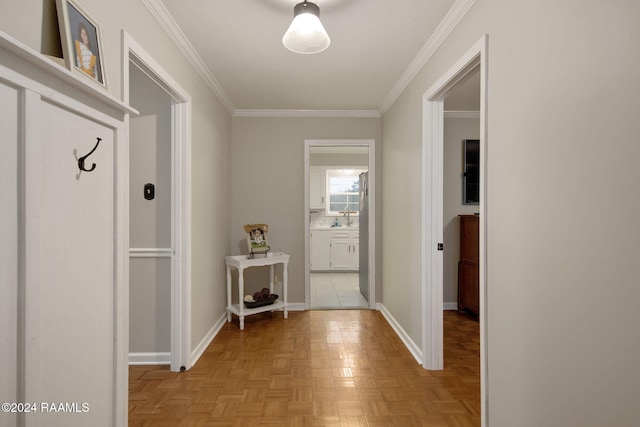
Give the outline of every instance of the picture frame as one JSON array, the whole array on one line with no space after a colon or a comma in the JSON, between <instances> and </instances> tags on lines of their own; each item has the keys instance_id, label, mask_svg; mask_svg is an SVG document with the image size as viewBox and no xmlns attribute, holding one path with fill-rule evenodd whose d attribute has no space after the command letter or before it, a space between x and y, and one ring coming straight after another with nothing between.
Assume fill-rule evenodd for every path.
<instances>
[{"instance_id":1,"label":"picture frame","mask_svg":"<svg viewBox=\"0 0 640 427\"><path fill-rule=\"evenodd\" d=\"M479 205L480 197L479 193L480 187L480 141L477 139L468 139L463 141L463 172L462 176L463 182L463 205Z\"/></svg>"},{"instance_id":2,"label":"picture frame","mask_svg":"<svg viewBox=\"0 0 640 427\"><path fill-rule=\"evenodd\" d=\"M267 237L268 228L268 224L245 224L244 229L247 234L247 242L250 259L257 253L264 253L265 257L270 249Z\"/></svg>"},{"instance_id":3,"label":"picture frame","mask_svg":"<svg viewBox=\"0 0 640 427\"><path fill-rule=\"evenodd\" d=\"M68 69L80 75L101 87L107 89L102 38L100 26L76 0L56 0L56 5L63 53L65 65Z\"/></svg>"}]
</instances>

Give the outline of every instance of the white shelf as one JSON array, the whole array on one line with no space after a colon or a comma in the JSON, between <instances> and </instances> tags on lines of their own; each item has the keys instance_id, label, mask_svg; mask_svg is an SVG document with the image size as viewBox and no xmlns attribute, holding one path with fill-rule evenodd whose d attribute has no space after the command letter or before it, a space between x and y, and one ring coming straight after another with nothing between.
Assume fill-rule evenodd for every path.
<instances>
[{"instance_id":1,"label":"white shelf","mask_svg":"<svg viewBox=\"0 0 640 427\"><path fill-rule=\"evenodd\" d=\"M239 316L242 315L246 316L271 311L284 310L286 306L284 302L277 300L272 304L260 307L252 308L248 308L243 305L238 304L234 304L226 308L228 311Z\"/></svg>"},{"instance_id":2,"label":"white shelf","mask_svg":"<svg viewBox=\"0 0 640 427\"><path fill-rule=\"evenodd\" d=\"M0 47L12 52L37 67L78 89L100 100L115 109L123 113L128 114L139 115L138 111L110 94L106 89L101 88L85 79L51 59L5 33L0 30Z\"/></svg>"},{"instance_id":3,"label":"white shelf","mask_svg":"<svg viewBox=\"0 0 640 427\"><path fill-rule=\"evenodd\" d=\"M226 264L238 268L243 268L241 269L257 266L264 266L287 262L289 261L289 255L281 252L269 252L266 257L260 254L256 254L253 258L249 258L248 255L229 256L225 258Z\"/></svg>"}]
</instances>

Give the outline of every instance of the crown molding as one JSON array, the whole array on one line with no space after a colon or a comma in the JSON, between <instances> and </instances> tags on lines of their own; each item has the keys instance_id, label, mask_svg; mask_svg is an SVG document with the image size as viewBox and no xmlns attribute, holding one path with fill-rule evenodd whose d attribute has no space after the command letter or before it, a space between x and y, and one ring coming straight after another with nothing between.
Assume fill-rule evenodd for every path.
<instances>
[{"instance_id":1,"label":"crown molding","mask_svg":"<svg viewBox=\"0 0 640 427\"><path fill-rule=\"evenodd\" d=\"M480 111L444 111L444 118L461 119L480 119Z\"/></svg>"},{"instance_id":2,"label":"crown molding","mask_svg":"<svg viewBox=\"0 0 640 427\"><path fill-rule=\"evenodd\" d=\"M192 66L210 88L230 114L234 114L235 108L223 89L217 81L173 18L164 5L160 0L141 0L144 4Z\"/></svg>"},{"instance_id":3,"label":"crown molding","mask_svg":"<svg viewBox=\"0 0 640 427\"><path fill-rule=\"evenodd\" d=\"M380 118L381 116L377 110L253 110L247 109L245 110L235 110L232 117L297 117L320 118Z\"/></svg>"},{"instance_id":4,"label":"crown molding","mask_svg":"<svg viewBox=\"0 0 640 427\"><path fill-rule=\"evenodd\" d=\"M386 97L379 109L380 113L383 114L388 110L428 61L473 5L476 0L457 0L421 50L395 85Z\"/></svg>"},{"instance_id":5,"label":"crown molding","mask_svg":"<svg viewBox=\"0 0 640 427\"><path fill-rule=\"evenodd\" d=\"M388 110L428 61L434 53L473 5L476 0L457 0L424 46L383 101L379 110L236 110L231 101L173 18L160 0L141 0L144 4L186 58L228 111L235 117L339 117L378 118Z\"/></svg>"}]
</instances>

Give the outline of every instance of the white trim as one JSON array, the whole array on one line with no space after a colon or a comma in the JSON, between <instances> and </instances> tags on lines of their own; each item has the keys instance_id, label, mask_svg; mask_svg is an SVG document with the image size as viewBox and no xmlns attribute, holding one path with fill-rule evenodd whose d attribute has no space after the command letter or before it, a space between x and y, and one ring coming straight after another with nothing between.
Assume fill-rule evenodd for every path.
<instances>
[{"instance_id":1,"label":"white trim","mask_svg":"<svg viewBox=\"0 0 640 427\"><path fill-rule=\"evenodd\" d=\"M170 258L174 255L175 251L171 248L129 248L129 256L132 258Z\"/></svg>"},{"instance_id":2,"label":"white trim","mask_svg":"<svg viewBox=\"0 0 640 427\"><path fill-rule=\"evenodd\" d=\"M171 371L189 370L192 365L191 357L191 196L191 96L138 44L123 29L122 34L123 73L122 78L123 99L129 102L129 66L131 62L145 73L172 98L172 133L171 137L172 151L172 241L174 260L172 265L171 306ZM127 205L127 218L129 213Z\"/></svg>"},{"instance_id":3,"label":"white trim","mask_svg":"<svg viewBox=\"0 0 640 427\"><path fill-rule=\"evenodd\" d=\"M444 302L443 305L443 310L448 311L453 311L458 310L458 303L456 302Z\"/></svg>"},{"instance_id":4,"label":"white trim","mask_svg":"<svg viewBox=\"0 0 640 427\"><path fill-rule=\"evenodd\" d=\"M287 306L288 311L306 311L307 309L306 304L304 303L288 303Z\"/></svg>"},{"instance_id":5,"label":"white trim","mask_svg":"<svg viewBox=\"0 0 640 427\"><path fill-rule=\"evenodd\" d=\"M212 342L217 335L227 322L227 317L226 313L223 313L213 326L193 350L191 353L191 359L192 367L196 363Z\"/></svg>"},{"instance_id":6,"label":"white trim","mask_svg":"<svg viewBox=\"0 0 640 427\"><path fill-rule=\"evenodd\" d=\"M447 119L451 118L452 119L479 119L480 117L480 111L449 111L445 110L444 113L444 118Z\"/></svg>"},{"instance_id":7,"label":"white trim","mask_svg":"<svg viewBox=\"0 0 640 427\"><path fill-rule=\"evenodd\" d=\"M386 97L378 110L383 114L389 109L408 85L429 60L451 32L474 4L476 0L457 0L418 54Z\"/></svg>"},{"instance_id":8,"label":"white trim","mask_svg":"<svg viewBox=\"0 0 640 427\"><path fill-rule=\"evenodd\" d=\"M243 110L235 110L232 117L282 117L325 118L380 118L381 116L380 112L376 110L256 110L247 109Z\"/></svg>"},{"instance_id":9,"label":"white trim","mask_svg":"<svg viewBox=\"0 0 640 427\"><path fill-rule=\"evenodd\" d=\"M436 370L442 370L444 361L443 350L443 297L442 286L437 286L442 280L443 251L437 250L437 245L443 241L443 145L433 141L443 141L444 101L432 102L423 101L424 120L423 125L424 138L422 154L422 180L423 184L422 213L423 234L422 243L423 262L421 271L422 283L422 319L423 330L422 337L423 346L422 353L424 357L422 364L425 369Z\"/></svg>"},{"instance_id":10,"label":"white trim","mask_svg":"<svg viewBox=\"0 0 640 427\"><path fill-rule=\"evenodd\" d=\"M304 141L304 217L305 230L304 234L305 242L305 308L310 310L310 225L309 221L310 213L309 177L310 169L309 158L311 146L365 146L369 148L368 158L369 182L369 219L368 230L369 234L368 263L369 270L368 274L369 282L369 309L376 309L376 190L376 162L375 151L376 141L372 139L308 139Z\"/></svg>"},{"instance_id":11,"label":"white trim","mask_svg":"<svg viewBox=\"0 0 640 427\"><path fill-rule=\"evenodd\" d=\"M170 357L172 355L168 352L151 352L147 353L129 353L129 365L170 365Z\"/></svg>"},{"instance_id":12,"label":"white trim","mask_svg":"<svg viewBox=\"0 0 640 427\"><path fill-rule=\"evenodd\" d=\"M378 111L372 110L355 110L351 113L347 110L339 110L325 115L328 110L294 110L294 114L287 110L236 110L231 101L199 55L166 8L160 0L141 0L189 62L212 90L228 111L235 116L240 117L379 117L387 111L417 74L424 66L451 32L474 4L476 0L457 0L398 81L384 99Z\"/></svg>"},{"instance_id":13,"label":"white trim","mask_svg":"<svg viewBox=\"0 0 640 427\"><path fill-rule=\"evenodd\" d=\"M39 95L46 102L90 120L103 123L115 129L123 130L125 127L124 121L98 110L87 110L87 104L67 96L48 86L32 79L32 77L22 73L22 70L18 71L14 70L3 65L0 65L0 78L4 79L11 82L15 85L20 85Z\"/></svg>"},{"instance_id":14,"label":"white trim","mask_svg":"<svg viewBox=\"0 0 640 427\"><path fill-rule=\"evenodd\" d=\"M441 266L433 265L437 260L437 235L443 231L442 216L442 200L438 198L443 188L442 173L441 173L443 137L441 130L444 118L442 113L443 101L450 90L471 72L480 69L480 162L481 166L480 185L480 228L479 233L480 259L479 263L480 333L481 426L489 426L487 371L488 373L487 324L488 313L487 306L487 196L487 146L488 142L487 121L487 69L488 36L484 35L451 67L429 89L423 96L424 115L423 158L423 177L425 185L423 189L423 259L430 261L431 268L428 272L425 265L422 272L423 306L423 352L426 356L441 357L443 352L442 329L436 330L437 318L442 309L442 275ZM443 369L436 366L432 368L432 361L426 360L422 365L429 369Z\"/></svg>"},{"instance_id":15,"label":"white trim","mask_svg":"<svg viewBox=\"0 0 640 427\"><path fill-rule=\"evenodd\" d=\"M5 33L0 30L0 47L15 54L33 65L54 76L58 79L66 83L99 100L109 106L123 113L137 114L137 111L125 103L116 98L104 89L96 86L92 83L84 80L80 76L43 55Z\"/></svg>"},{"instance_id":16,"label":"white trim","mask_svg":"<svg viewBox=\"0 0 640 427\"><path fill-rule=\"evenodd\" d=\"M142 2L169 36L178 49L210 88L229 113L233 114L235 108L222 87L215 78L179 26L175 21L164 5L160 0L142 0Z\"/></svg>"},{"instance_id":17,"label":"white trim","mask_svg":"<svg viewBox=\"0 0 640 427\"><path fill-rule=\"evenodd\" d=\"M113 394L114 402L117 407L115 414L116 420L122 419L125 426L128 421L128 370L125 366L129 349L129 260L125 255L129 244L128 192L129 174L128 160L129 146L129 135L127 129L129 115L124 115L124 129L116 131L115 152L115 174L117 181L114 213L115 217L115 274L117 285L114 295L116 309L115 330L118 337L114 343L114 351L116 368L116 389Z\"/></svg>"},{"instance_id":18,"label":"white trim","mask_svg":"<svg viewBox=\"0 0 640 427\"><path fill-rule=\"evenodd\" d=\"M381 304L379 309L381 313L409 351L416 360L419 365L422 360L422 352L419 345L414 342L409 335L401 326L391 314L385 306Z\"/></svg>"}]
</instances>

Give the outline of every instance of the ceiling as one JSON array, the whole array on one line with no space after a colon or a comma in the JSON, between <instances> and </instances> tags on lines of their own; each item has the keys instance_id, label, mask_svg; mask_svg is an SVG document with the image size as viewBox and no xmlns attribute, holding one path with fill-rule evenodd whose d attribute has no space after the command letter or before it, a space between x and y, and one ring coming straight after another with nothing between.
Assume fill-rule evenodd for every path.
<instances>
[{"instance_id":1,"label":"ceiling","mask_svg":"<svg viewBox=\"0 0 640 427\"><path fill-rule=\"evenodd\" d=\"M321 20L331 39L331 46L323 52L311 55L301 55L288 51L282 44L281 40L293 17L293 7L299 0L145 0L149 8L164 11L164 27L179 40L191 61L197 63L229 110L233 112L263 110L383 111L411 78L435 50L448 31L472 4L472 0L317 0Z\"/></svg>"}]
</instances>

